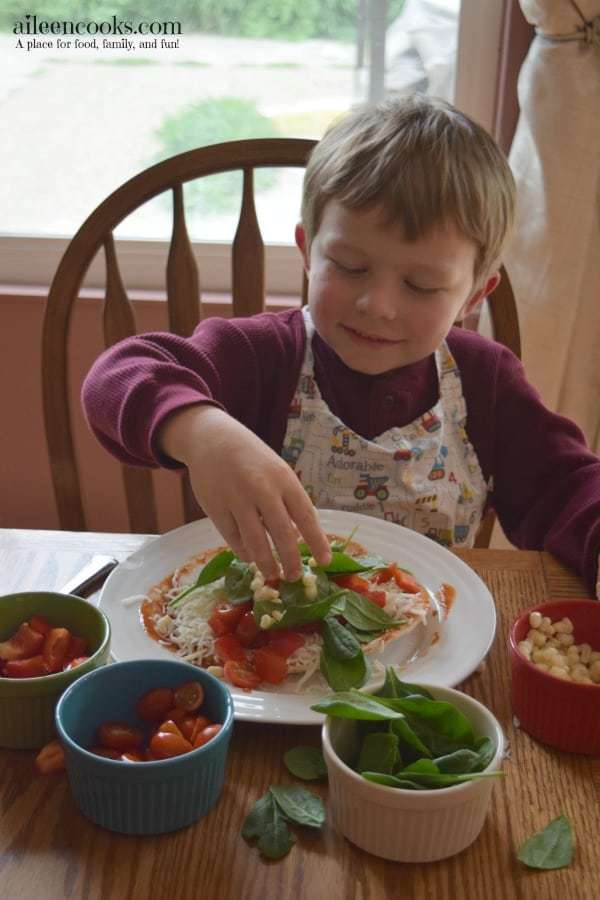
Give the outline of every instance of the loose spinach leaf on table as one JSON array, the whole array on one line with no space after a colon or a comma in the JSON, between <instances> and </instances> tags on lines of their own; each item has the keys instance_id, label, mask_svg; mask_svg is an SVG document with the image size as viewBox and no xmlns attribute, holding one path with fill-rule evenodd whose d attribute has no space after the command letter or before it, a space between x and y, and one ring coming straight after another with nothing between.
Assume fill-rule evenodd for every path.
<instances>
[{"instance_id":1,"label":"loose spinach leaf on table","mask_svg":"<svg viewBox=\"0 0 600 900\"><path fill-rule=\"evenodd\" d=\"M367 665L363 654L360 648L358 654L352 658L337 659L328 652L327 648L323 646L320 657L320 670L330 687L337 691L346 691L351 688L357 688L364 684L367 673Z\"/></svg>"},{"instance_id":2,"label":"loose spinach leaf on table","mask_svg":"<svg viewBox=\"0 0 600 900\"><path fill-rule=\"evenodd\" d=\"M320 827L325 820L324 806L320 799L303 788L293 786L287 787L271 785L266 794L257 800L244 822L242 829L242 836L247 839L258 838L257 846L264 855L272 859L279 859L288 852L295 839L287 825L287 820L311 827Z\"/></svg>"},{"instance_id":3,"label":"loose spinach leaf on table","mask_svg":"<svg viewBox=\"0 0 600 900\"><path fill-rule=\"evenodd\" d=\"M325 820L325 809L321 799L302 787L296 786L279 786L271 785L269 790L283 814L290 820L298 824L315 828L321 827Z\"/></svg>"},{"instance_id":4,"label":"loose spinach leaf on table","mask_svg":"<svg viewBox=\"0 0 600 900\"><path fill-rule=\"evenodd\" d=\"M272 859L279 859L289 851L295 839L289 829L278 805L270 790L254 804L243 825L242 836L247 839L258 838L257 845L262 854Z\"/></svg>"},{"instance_id":5,"label":"loose spinach leaf on table","mask_svg":"<svg viewBox=\"0 0 600 900\"><path fill-rule=\"evenodd\" d=\"M186 588L175 598L170 602L169 606L174 606L180 603L185 597L198 588L209 584L223 577L227 571L235 557L232 551L228 550L223 550L212 558L203 568L199 574L194 584Z\"/></svg>"},{"instance_id":6,"label":"loose spinach leaf on table","mask_svg":"<svg viewBox=\"0 0 600 900\"><path fill-rule=\"evenodd\" d=\"M317 780L327 777L327 770L321 749L314 746L304 745L300 745L289 750L284 754L284 763L291 774L304 780Z\"/></svg>"},{"instance_id":7,"label":"loose spinach leaf on table","mask_svg":"<svg viewBox=\"0 0 600 900\"><path fill-rule=\"evenodd\" d=\"M517 858L528 867L540 869L556 869L569 865L572 859L574 844L573 834L569 820L565 815L561 815L550 822L548 826L525 841L518 852Z\"/></svg>"}]
</instances>

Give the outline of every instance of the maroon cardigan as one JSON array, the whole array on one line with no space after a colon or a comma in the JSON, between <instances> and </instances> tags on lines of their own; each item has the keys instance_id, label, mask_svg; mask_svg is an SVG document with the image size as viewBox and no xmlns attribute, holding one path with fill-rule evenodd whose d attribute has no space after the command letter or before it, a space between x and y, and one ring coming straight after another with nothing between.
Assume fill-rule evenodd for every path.
<instances>
[{"instance_id":1,"label":"maroon cardigan","mask_svg":"<svg viewBox=\"0 0 600 900\"><path fill-rule=\"evenodd\" d=\"M306 339L300 310L235 319L210 318L202 322L189 339L162 332L132 337L110 348L95 363L83 384L82 399L89 425L103 446L124 463L177 468L179 463L161 454L154 439L160 426L175 409L199 402L210 402L241 421L279 454L283 443L290 404L298 380ZM508 349L471 331L453 328L446 339L460 370L467 410L467 432L486 480L493 479L490 500L509 539L518 547L547 550L584 576L594 594L600 548L600 460L587 449L583 435L574 423L545 409L536 390L526 381L520 361ZM357 433L370 440L394 426L404 427L432 407L439 397L434 357L374 377L350 370L316 333L313 342L316 378L321 394L333 413Z\"/></svg>"}]
</instances>

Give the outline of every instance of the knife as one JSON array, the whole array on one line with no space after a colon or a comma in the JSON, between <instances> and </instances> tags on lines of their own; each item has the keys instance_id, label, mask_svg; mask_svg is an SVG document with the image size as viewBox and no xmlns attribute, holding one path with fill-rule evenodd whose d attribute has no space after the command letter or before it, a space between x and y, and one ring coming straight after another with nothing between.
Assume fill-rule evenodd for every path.
<instances>
[{"instance_id":1,"label":"knife","mask_svg":"<svg viewBox=\"0 0 600 900\"><path fill-rule=\"evenodd\" d=\"M98 582L106 577L118 564L118 560L109 556L101 555L94 555L88 563L60 588L60 593L81 594L87 591Z\"/></svg>"}]
</instances>

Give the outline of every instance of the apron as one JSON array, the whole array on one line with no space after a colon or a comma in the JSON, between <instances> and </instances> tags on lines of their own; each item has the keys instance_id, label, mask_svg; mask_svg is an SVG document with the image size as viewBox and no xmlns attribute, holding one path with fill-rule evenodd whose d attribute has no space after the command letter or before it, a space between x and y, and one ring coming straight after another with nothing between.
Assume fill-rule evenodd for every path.
<instances>
[{"instance_id":1,"label":"apron","mask_svg":"<svg viewBox=\"0 0 600 900\"><path fill-rule=\"evenodd\" d=\"M332 413L321 396L315 379L312 346L314 327L309 311L305 306L303 312L306 335L306 349L299 379L290 408L281 456L291 465L315 507L350 511L373 516L397 523L427 536L445 546L456 545L472 547L482 517L487 496L487 488L475 451L466 433L466 408L459 371L445 341L435 354L440 396L433 408L407 426L391 428L370 441L354 432Z\"/></svg>"}]
</instances>

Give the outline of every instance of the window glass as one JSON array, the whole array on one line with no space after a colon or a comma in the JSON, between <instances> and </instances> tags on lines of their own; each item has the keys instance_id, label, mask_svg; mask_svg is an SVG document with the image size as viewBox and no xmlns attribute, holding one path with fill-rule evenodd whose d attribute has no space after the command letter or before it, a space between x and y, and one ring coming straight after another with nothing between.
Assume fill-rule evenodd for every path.
<instances>
[{"instance_id":1,"label":"window glass","mask_svg":"<svg viewBox=\"0 0 600 900\"><path fill-rule=\"evenodd\" d=\"M228 140L266 136L320 138L328 124L355 104L396 90L419 89L452 99L460 0L280 0L217 0L158 2L47 0L41 3L13 0L0 10L0 103L3 136L0 146L0 231L6 235L71 236L98 203L129 178L155 162L197 146ZM232 239L239 203L240 175L215 176L185 187L191 237L216 242ZM298 213L301 175L300 171L262 171L257 188L257 206L264 237L268 242L291 242ZM149 201L118 228L119 238L164 239L170 233L171 197ZM126 24L148 31L145 35L128 33ZM49 32L39 32L43 22L51 26Z\"/></svg>"}]
</instances>

